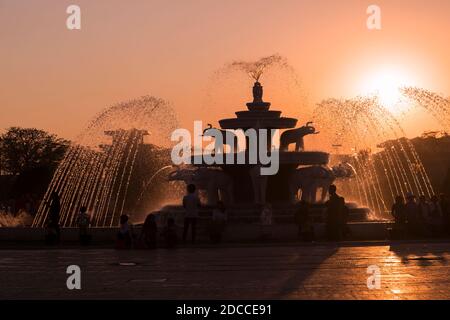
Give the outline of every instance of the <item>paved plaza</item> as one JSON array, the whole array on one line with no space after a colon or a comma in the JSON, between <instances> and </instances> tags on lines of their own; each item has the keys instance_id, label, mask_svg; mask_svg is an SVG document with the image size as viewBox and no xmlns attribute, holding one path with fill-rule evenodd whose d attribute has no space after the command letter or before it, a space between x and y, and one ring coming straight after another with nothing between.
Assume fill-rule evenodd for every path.
<instances>
[{"instance_id":1,"label":"paved plaza","mask_svg":"<svg viewBox=\"0 0 450 320\"><path fill-rule=\"evenodd\" d=\"M338 246L332 244L298 245L284 245L182 248L171 250L160 249L151 251L116 251L108 248L12 249L0 249L0 299L54 299L250 299L446 299L450 299L450 242L435 243L410 243L378 244L350 243ZM66 268L70 265L78 265L81 269L81 290L68 290L66 284ZM381 274L380 289L367 289L368 266L377 266Z\"/></svg>"}]
</instances>

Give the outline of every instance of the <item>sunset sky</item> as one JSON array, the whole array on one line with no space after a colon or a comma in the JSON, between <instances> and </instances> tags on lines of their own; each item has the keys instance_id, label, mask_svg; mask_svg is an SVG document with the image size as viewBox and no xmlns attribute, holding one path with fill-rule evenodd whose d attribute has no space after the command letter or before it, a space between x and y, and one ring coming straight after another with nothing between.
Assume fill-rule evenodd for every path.
<instances>
[{"instance_id":1,"label":"sunset sky","mask_svg":"<svg viewBox=\"0 0 450 320\"><path fill-rule=\"evenodd\" d=\"M300 88L263 78L266 99L286 115L301 116L306 123L315 103L327 98L350 98L367 92L373 83L390 76L403 84L419 86L450 97L450 0L391 0L387 1L337 0L229 0L225 1L207 0L132 0L38 0L0 0L0 126L2 130L10 126L38 127L70 139L74 138L100 110L117 102L149 94L165 99L172 103L183 126L190 128L194 119L212 122L223 116L232 117L250 98L251 81L239 77L217 81L221 88L215 88L211 82L216 71L234 60L253 60L276 53L286 57L297 73L301 83ZM413 112L404 119L404 126L410 137L438 127L429 117ZM366 8L372 4L380 5L382 12L382 31L371 31L366 28ZM70 31L66 27L66 7L74 3L81 7L82 29Z\"/></svg>"}]
</instances>

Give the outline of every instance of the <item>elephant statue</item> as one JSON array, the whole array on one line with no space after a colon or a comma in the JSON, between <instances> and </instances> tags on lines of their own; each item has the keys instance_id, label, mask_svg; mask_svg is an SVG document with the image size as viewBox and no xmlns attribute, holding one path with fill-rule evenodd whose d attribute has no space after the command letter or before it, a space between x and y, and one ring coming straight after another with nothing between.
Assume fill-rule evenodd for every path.
<instances>
[{"instance_id":1,"label":"elephant statue","mask_svg":"<svg viewBox=\"0 0 450 320\"><path fill-rule=\"evenodd\" d=\"M321 193L320 202L324 202L328 193L328 189L335 179L332 169L322 166L310 166L297 169L295 171L291 176L289 180L289 185L291 198L291 202L294 203L297 199L297 194L299 189L303 190L301 199L313 204L317 201L316 196L318 189L321 189Z\"/></svg>"},{"instance_id":2,"label":"elephant statue","mask_svg":"<svg viewBox=\"0 0 450 320\"><path fill-rule=\"evenodd\" d=\"M252 181L254 194L254 202L258 204L265 204L266 200L266 196L267 184L268 176L266 175L261 175L261 165L255 165L250 169L249 173Z\"/></svg>"},{"instance_id":3,"label":"elephant statue","mask_svg":"<svg viewBox=\"0 0 450 320\"><path fill-rule=\"evenodd\" d=\"M198 190L202 190L206 191L207 197L207 205L215 206L220 198L225 204L231 204L234 202L233 195L233 185L231 177L220 169L200 167L195 169L179 169L170 173L169 176L169 181L183 181L187 184L194 184Z\"/></svg>"},{"instance_id":4,"label":"elephant statue","mask_svg":"<svg viewBox=\"0 0 450 320\"><path fill-rule=\"evenodd\" d=\"M238 139L235 133L232 132L232 131L213 128L211 124L208 124L208 127L203 130L203 136L207 136L215 138L215 145L214 150L215 152L222 153L224 152L224 145L228 145L232 148L232 152L237 152L238 146ZM217 137L221 135L222 137L222 141L221 141L217 139L216 138ZM231 143L232 140L232 145Z\"/></svg>"},{"instance_id":5,"label":"elephant statue","mask_svg":"<svg viewBox=\"0 0 450 320\"><path fill-rule=\"evenodd\" d=\"M288 130L282 133L280 139L280 151L288 151L289 144L295 143L295 151L299 152L304 150L304 136L311 134L316 134L320 133L315 131L317 130L312 126L312 122L308 122L306 125L296 129Z\"/></svg>"}]
</instances>

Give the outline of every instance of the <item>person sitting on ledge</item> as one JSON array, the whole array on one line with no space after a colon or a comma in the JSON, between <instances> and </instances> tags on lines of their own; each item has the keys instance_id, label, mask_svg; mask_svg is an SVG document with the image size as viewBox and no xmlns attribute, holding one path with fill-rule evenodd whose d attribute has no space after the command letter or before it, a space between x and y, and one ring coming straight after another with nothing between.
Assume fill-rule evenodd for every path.
<instances>
[{"instance_id":1,"label":"person sitting on ledge","mask_svg":"<svg viewBox=\"0 0 450 320\"><path fill-rule=\"evenodd\" d=\"M167 225L164 230L162 235L164 236L167 248L171 249L176 247L178 241L178 237L177 235L175 221L174 219L170 217L167 221Z\"/></svg>"},{"instance_id":2,"label":"person sitting on ledge","mask_svg":"<svg viewBox=\"0 0 450 320\"><path fill-rule=\"evenodd\" d=\"M272 206L269 204L264 204L266 205L261 205L261 212L260 216L261 228L261 239L264 240L269 240L272 236Z\"/></svg>"},{"instance_id":3,"label":"person sitting on ledge","mask_svg":"<svg viewBox=\"0 0 450 320\"><path fill-rule=\"evenodd\" d=\"M295 213L295 221L297 225L298 229L298 238L303 241L314 241L314 229L311 223L309 215L310 206L309 203L302 199L298 204L297 209Z\"/></svg>"},{"instance_id":4,"label":"person sitting on ledge","mask_svg":"<svg viewBox=\"0 0 450 320\"><path fill-rule=\"evenodd\" d=\"M225 206L223 202L219 200L216 207L213 211L212 216L210 228L210 238L213 243L220 243L222 240L223 233L226 225L227 218L227 214Z\"/></svg>"},{"instance_id":5,"label":"person sitting on ledge","mask_svg":"<svg viewBox=\"0 0 450 320\"><path fill-rule=\"evenodd\" d=\"M141 234L140 239L145 247L151 249L152 249L156 248L157 244L157 237L158 229L156 221L155 216L154 214L148 214L143 225Z\"/></svg>"},{"instance_id":6,"label":"person sitting on ledge","mask_svg":"<svg viewBox=\"0 0 450 320\"><path fill-rule=\"evenodd\" d=\"M132 227L128 222L129 218L126 214L120 216L120 228L118 233L117 236L116 248L119 249L130 249L132 248L133 240Z\"/></svg>"},{"instance_id":7,"label":"person sitting on ledge","mask_svg":"<svg viewBox=\"0 0 450 320\"><path fill-rule=\"evenodd\" d=\"M90 241L90 237L88 233L88 229L90 224L90 217L87 213L87 208L84 206L82 206L78 215L77 220L77 224L79 228L79 240L81 245L88 245Z\"/></svg>"}]
</instances>

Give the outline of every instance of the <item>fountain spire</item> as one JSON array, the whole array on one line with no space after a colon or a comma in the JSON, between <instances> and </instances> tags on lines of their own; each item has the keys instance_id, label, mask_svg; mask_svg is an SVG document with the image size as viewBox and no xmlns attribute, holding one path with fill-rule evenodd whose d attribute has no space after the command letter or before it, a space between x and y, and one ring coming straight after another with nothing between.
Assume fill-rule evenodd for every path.
<instances>
[{"instance_id":1,"label":"fountain spire","mask_svg":"<svg viewBox=\"0 0 450 320\"><path fill-rule=\"evenodd\" d=\"M263 99L263 87L259 81L255 81L252 92L253 94L253 102L251 102L247 103L247 106L250 111L268 111L270 107L271 104L268 102L264 102Z\"/></svg>"}]
</instances>

